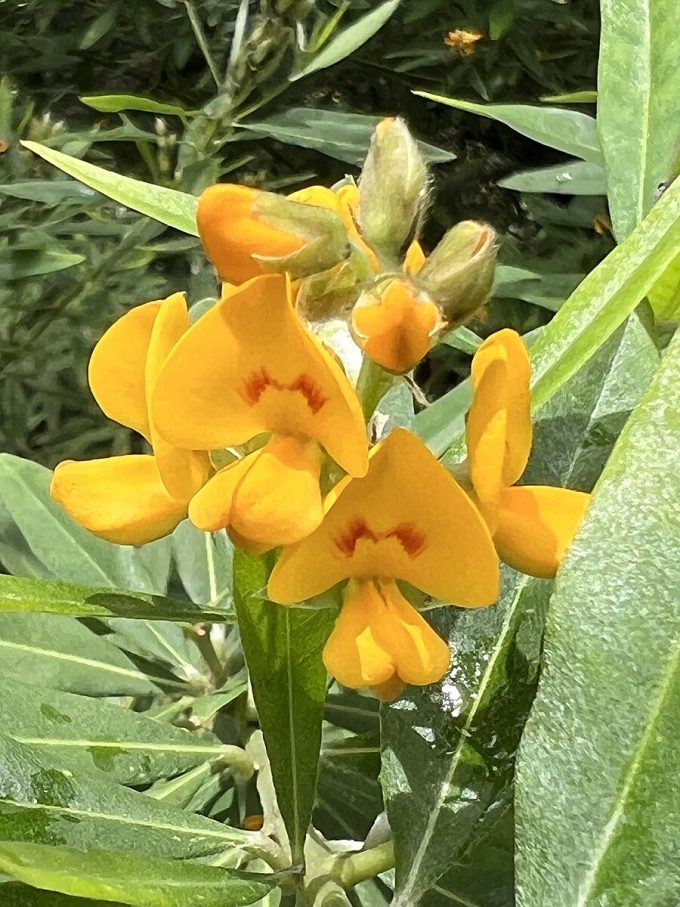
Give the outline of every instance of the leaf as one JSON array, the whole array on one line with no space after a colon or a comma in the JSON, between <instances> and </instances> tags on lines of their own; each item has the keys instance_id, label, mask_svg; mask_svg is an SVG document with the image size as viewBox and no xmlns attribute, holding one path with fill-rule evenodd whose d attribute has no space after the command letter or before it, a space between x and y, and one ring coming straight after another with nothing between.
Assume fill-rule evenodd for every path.
<instances>
[{"instance_id":1,"label":"leaf","mask_svg":"<svg viewBox=\"0 0 680 907\"><path fill-rule=\"evenodd\" d=\"M233 612L232 575L233 547L225 532L205 533L195 528L187 519L177 527L172 537L174 563L185 590L193 601L200 604L209 603L207 607L213 609L219 608L226 615Z\"/></svg>"},{"instance_id":2,"label":"leaf","mask_svg":"<svg viewBox=\"0 0 680 907\"><path fill-rule=\"evenodd\" d=\"M343 162L357 166L361 164L366 156L372 135L381 118L367 115L340 111L309 108L290 108L263 121L237 123L241 128L264 135L282 142L318 151ZM451 152L424 142L418 142L421 152L428 163L439 163L455 160L456 156Z\"/></svg>"},{"instance_id":3,"label":"leaf","mask_svg":"<svg viewBox=\"0 0 680 907\"><path fill-rule=\"evenodd\" d=\"M22 280L31 277L43 275L67 269L80 264L86 259L83 255L54 249L35 250L19 249L2 249L0 253L0 279L8 282ZM6 256L7 263L2 262Z\"/></svg>"},{"instance_id":4,"label":"leaf","mask_svg":"<svg viewBox=\"0 0 680 907\"><path fill-rule=\"evenodd\" d=\"M559 104L596 103L598 99L598 94L596 90L582 90L561 94L540 96L539 100L542 102Z\"/></svg>"},{"instance_id":5,"label":"leaf","mask_svg":"<svg viewBox=\"0 0 680 907\"><path fill-rule=\"evenodd\" d=\"M315 610L278 605L263 599L269 573L264 559L235 553L235 598L240 632L256 705L271 765L278 804L289 835L293 864L302 863L304 843L314 803L327 675L320 655L337 615L332 609Z\"/></svg>"},{"instance_id":6,"label":"leaf","mask_svg":"<svg viewBox=\"0 0 680 907\"><path fill-rule=\"evenodd\" d=\"M324 48L301 70L289 77L291 81L295 81L321 69L327 68L344 59L368 41L391 17L399 5L400 0L387 0L346 28L339 34L332 38Z\"/></svg>"},{"instance_id":7,"label":"leaf","mask_svg":"<svg viewBox=\"0 0 680 907\"><path fill-rule=\"evenodd\" d=\"M2 885L0 889L3 907L125 907L119 903L108 901L74 898L54 892L40 891L17 882L10 882Z\"/></svg>"},{"instance_id":8,"label":"leaf","mask_svg":"<svg viewBox=\"0 0 680 907\"><path fill-rule=\"evenodd\" d=\"M239 846L248 847L263 843L261 836L234 828L160 804L151 798L91 774L78 774L53 766L49 760L35 749L0 734L0 840L74 847L83 850L106 848L183 859L225 852Z\"/></svg>"},{"instance_id":9,"label":"leaf","mask_svg":"<svg viewBox=\"0 0 680 907\"><path fill-rule=\"evenodd\" d=\"M78 99L84 104L100 112L118 113L123 111L130 110L153 113L161 115L176 115L182 117L189 112L179 104L161 102L139 96L123 94L82 96Z\"/></svg>"},{"instance_id":10,"label":"leaf","mask_svg":"<svg viewBox=\"0 0 680 907\"><path fill-rule=\"evenodd\" d=\"M211 733L193 733L147 717L122 707L97 700L23 683L11 683L11 677L0 675L0 726L16 741L29 745L53 765L79 772L102 772L109 778L123 784L149 783L157 779L174 775L200 764L214 765L216 760L226 761L235 748L224 745Z\"/></svg>"},{"instance_id":11,"label":"leaf","mask_svg":"<svg viewBox=\"0 0 680 907\"><path fill-rule=\"evenodd\" d=\"M676 335L646 396L634 412L621 435L598 484L588 516L562 568L552 603L546 634L544 667L538 695L523 740L518 771L518 889L523 907L552 902L555 890L572 907L607 904L672 904L677 898L680 882L675 854L680 827L678 720L680 713L680 564L673 541L680 537L680 485L673 478L680 473L680 408L677 390L680 379L680 335Z\"/></svg>"},{"instance_id":12,"label":"leaf","mask_svg":"<svg viewBox=\"0 0 680 907\"><path fill-rule=\"evenodd\" d=\"M660 320L680 320L680 251L673 261L655 284L653 288L648 294L648 299L656 316Z\"/></svg>"},{"instance_id":13,"label":"leaf","mask_svg":"<svg viewBox=\"0 0 680 907\"><path fill-rule=\"evenodd\" d=\"M22 145L74 178L117 202L169 226L191 235L197 236L196 215L198 200L193 196L168 188L151 184L111 172L35 142L22 140Z\"/></svg>"},{"instance_id":14,"label":"leaf","mask_svg":"<svg viewBox=\"0 0 680 907\"><path fill-rule=\"evenodd\" d=\"M266 877L256 880L232 871L196 863L98 849L85 852L69 848L30 843L5 843L0 843L0 870L34 887L100 900L117 898L136 907L214 907L239 907L253 903L267 893L272 884L266 884Z\"/></svg>"},{"instance_id":15,"label":"leaf","mask_svg":"<svg viewBox=\"0 0 680 907\"><path fill-rule=\"evenodd\" d=\"M454 668L439 688L409 690L406 698L383 709L383 788L396 847L397 891L394 907L412 907L454 862L459 862L478 845L488 823L511 802L514 754L532 701L540 664L543 619L552 585L505 568L499 605L479 612L445 608L431 613L437 630L452 643ZM522 481L590 489L629 410L636 404L658 361L657 349L637 317L613 339L539 412L530 462Z\"/></svg>"},{"instance_id":16,"label":"leaf","mask_svg":"<svg viewBox=\"0 0 680 907\"><path fill-rule=\"evenodd\" d=\"M96 193L88 187L75 183L71 180L43 180L19 181L10 184L0 185L0 194L31 201L36 201L51 205L56 205L64 202L81 203L92 200L97 198Z\"/></svg>"},{"instance_id":17,"label":"leaf","mask_svg":"<svg viewBox=\"0 0 680 907\"><path fill-rule=\"evenodd\" d=\"M606 195L605 171L601 165L584 161L568 162L561 165L532 170L528 170L515 173L498 181L500 187L516 191L573 195Z\"/></svg>"},{"instance_id":18,"label":"leaf","mask_svg":"<svg viewBox=\"0 0 680 907\"><path fill-rule=\"evenodd\" d=\"M79 49L84 50L89 49L110 31L114 28L119 12L119 7L118 3L112 3L105 8L103 12L92 21L82 36L78 45Z\"/></svg>"},{"instance_id":19,"label":"leaf","mask_svg":"<svg viewBox=\"0 0 680 907\"><path fill-rule=\"evenodd\" d=\"M603 158L597 133L596 122L594 118L584 113L567 109L517 104L493 104L483 105L459 99L450 98L421 91L413 91L417 96L468 112L489 118L502 123L533 140L594 164L602 164Z\"/></svg>"},{"instance_id":20,"label":"leaf","mask_svg":"<svg viewBox=\"0 0 680 907\"><path fill-rule=\"evenodd\" d=\"M66 615L80 618L91 617L147 619L152 621L221 622L233 620L233 612L214 609L201 609L186 602L180 602L152 594L121 591L108 588L95 588L63 583L9 576L0 576L0 613L37 613Z\"/></svg>"},{"instance_id":21,"label":"leaf","mask_svg":"<svg viewBox=\"0 0 680 907\"><path fill-rule=\"evenodd\" d=\"M14 682L39 678L44 685L59 689L91 695L144 695L158 690L156 684L114 645L71 618L53 615L29 614L1 614L0 619L0 662L3 666L2 670L12 675Z\"/></svg>"},{"instance_id":22,"label":"leaf","mask_svg":"<svg viewBox=\"0 0 680 907\"><path fill-rule=\"evenodd\" d=\"M598 71L598 108L597 123L606 163L609 204L615 234L619 240L623 240L646 215L656 200L660 186L672 177L673 159L678 150L680 134L680 7L675 0L603 0L601 7L602 22Z\"/></svg>"}]
</instances>

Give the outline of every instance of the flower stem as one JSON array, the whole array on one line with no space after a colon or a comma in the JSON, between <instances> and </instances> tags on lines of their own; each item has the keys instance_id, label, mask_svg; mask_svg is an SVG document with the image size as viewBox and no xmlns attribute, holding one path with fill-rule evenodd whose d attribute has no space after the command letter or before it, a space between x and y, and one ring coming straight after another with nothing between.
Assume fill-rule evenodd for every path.
<instances>
[{"instance_id":1,"label":"flower stem","mask_svg":"<svg viewBox=\"0 0 680 907\"><path fill-rule=\"evenodd\" d=\"M395 382L396 378L374 362L369 357L365 356L357 379L356 392L361 402L363 413L368 422L382 398Z\"/></svg>"},{"instance_id":2,"label":"flower stem","mask_svg":"<svg viewBox=\"0 0 680 907\"><path fill-rule=\"evenodd\" d=\"M333 874L346 890L362 882L375 877L381 873L393 868L395 864L395 858L393 842L389 841L370 849L340 856L337 859Z\"/></svg>"}]
</instances>

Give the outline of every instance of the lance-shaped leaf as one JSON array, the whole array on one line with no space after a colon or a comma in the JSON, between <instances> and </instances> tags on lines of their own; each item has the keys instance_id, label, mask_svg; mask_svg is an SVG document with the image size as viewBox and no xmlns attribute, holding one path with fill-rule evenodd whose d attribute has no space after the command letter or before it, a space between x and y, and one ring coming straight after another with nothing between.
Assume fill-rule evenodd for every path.
<instances>
[{"instance_id":1,"label":"lance-shaped leaf","mask_svg":"<svg viewBox=\"0 0 680 907\"><path fill-rule=\"evenodd\" d=\"M259 834L228 827L220 823L160 804L152 798L91 774L75 774L67 769L57 768L37 749L0 735L0 840L70 846L83 850L105 848L182 859L220 853L236 847L249 848L264 843Z\"/></svg>"},{"instance_id":2,"label":"lance-shaped leaf","mask_svg":"<svg viewBox=\"0 0 680 907\"><path fill-rule=\"evenodd\" d=\"M680 5L674 0L602 0L600 6L602 21L598 76L598 97L597 120L607 171L607 193L615 233L620 240L624 239L645 216L656 200L660 187L671 178L680 135Z\"/></svg>"},{"instance_id":3,"label":"lance-shaped leaf","mask_svg":"<svg viewBox=\"0 0 680 907\"><path fill-rule=\"evenodd\" d=\"M224 745L211 733L193 733L144 716L128 709L95 699L34 686L13 683L11 677L0 674L0 726L18 742L27 744L57 766L79 772L103 772L106 777L123 784L149 783L159 778L172 776L202 763L245 766L250 762L240 748Z\"/></svg>"},{"instance_id":4,"label":"lance-shaped leaf","mask_svg":"<svg viewBox=\"0 0 680 907\"><path fill-rule=\"evenodd\" d=\"M545 664L538 695L523 739L518 774L518 890L521 907L552 903L556 892L571 907L608 904L675 904L680 887L676 845L680 831L680 750L676 744L680 730L680 564L676 547L680 532L680 432L680 335L676 335L646 396L627 423L596 488L590 512L566 560L553 597L545 644Z\"/></svg>"},{"instance_id":5,"label":"lance-shaped leaf","mask_svg":"<svg viewBox=\"0 0 680 907\"><path fill-rule=\"evenodd\" d=\"M5 843L0 843L0 871L34 887L100 900L120 899L133 907L222 907L240 907L254 903L266 894L271 886L263 875L255 878L237 872L191 862L98 849L86 853L70 848L31 843Z\"/></svg>"},{"instance_id":6,"label":"lance-shaped leaf","mask_svg":"<svg viewBox=\"0 0 680 907\"><path fill-rule=\"evenodd\" d=\"M0 889L3 907L125 907L119 902L93 900L89 898L74 898L55 892L39 890L18 882L5 882Z\"/></svg>"},{"instance_id":7,"label":"lance-shaped leaf","mask_svg":"<svg viewBox=\"0 0 680 907\"><path fill-rule=\"evenodd\" d=\"M117 202L185 233L197 236L196 215L198 201L194 196L168 188L154 185L109 171L33 141L22 141L22 145L69 175Z\"/></svg>"},{"instance_id":8,"label":"lance-shaped leaf","mask_svg":"<svg viewBox=\"0 0 680 907\"><path fill-rule=\"evenodd\" d=\"M483 611L463 612L450 607L433 613L437 630L451 642L454 668L439 688L411 689L406 697L383 710L384 753L382 777L386 802L395 841L397 874L395 907L412 907L454 862L465 862L499 811L511 802L514 755L534 695L540 660L543 619L552 584L505 570L499 605ZM658 358L656 347L636 317L540 413L530 462L523 481L590 489L595 482L614 436L651 377Z\"/></svg>"},{"instance_id":9,"label":"lance-shaped leaf","mask_svg":"<svg viewBox=\"0 0 680 907\"><path fill-rule=\"evenodd\" d=\"M264 599L269 570L264 559L236 553L235 557L235 599L240 633L252 684L254 696L271 766L278 804L288 832L293 863L302 863L304 843L314 803L327 675L321 653L336 616L334 609L310 610L275 604Z\"/></svg>"}]
</instances>

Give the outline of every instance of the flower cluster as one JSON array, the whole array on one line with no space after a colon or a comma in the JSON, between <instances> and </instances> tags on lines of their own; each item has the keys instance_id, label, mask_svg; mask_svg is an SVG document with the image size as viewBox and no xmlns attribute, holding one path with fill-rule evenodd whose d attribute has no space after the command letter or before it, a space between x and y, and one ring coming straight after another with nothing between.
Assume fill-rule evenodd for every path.
<instances>
[{"instance_id":1,"label":"flower cluster","mask_svg":"<svg viewBox=\"0 0 680 907\"><path fill-rule=\"evenodd\" d=\"M323 655L327 668L344 685L373 690L380 698L394 698L405 683L426 684L439 680L449 668L450 651L397 584L405 583L439 602L468 607L489 606L499 597L499 557L523 572L552 577L583 515L589 496L562 489L517 485L531 449L530 362L521 337L505 329L481 345L472 365L474 397L467 424L470 488L463 489L414 434L398 428L370 449L362 402L339 360L309 327L311 322L343 317L363 354L391 373L406 372L423 357L440 333L460 323L486 301L493 277L495 236L488 226L467 222L455 226L427 259L416 239L427 194L427 171L403 122L388 120L378 127L359 186L314 187L286 198L231 184L210 187L199 200L198 225L205 249L223 282L222 297L192 325L183 293L137 306L113 324L96 345L88 368L91 390L106 415L138 432L150 444L151 453L60 464L53 475L52 495L83 527L114 543L138 545L166 536L187 516L202 531L226 530L235 545L254 555L282 548L268 584L269 599L285 605L306 601L342 582L344 603Z\"/></svg>"}]
</instances>

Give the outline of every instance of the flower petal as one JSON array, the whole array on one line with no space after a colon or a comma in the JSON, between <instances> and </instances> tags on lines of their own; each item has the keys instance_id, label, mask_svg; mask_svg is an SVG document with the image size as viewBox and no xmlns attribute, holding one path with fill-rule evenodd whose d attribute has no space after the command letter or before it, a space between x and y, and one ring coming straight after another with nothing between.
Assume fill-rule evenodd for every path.
<instances>
[{"instance_id":1,"label":"flower petal","mask_svg":"<svg viewBox=\"0 0 680 907\"><path fill-rule=\"evenodd\" d=\"M207 480L210 470L209 455L204 451L195 451L178 448L170 444L161 437L154 423L150 419L150 437L162 481L171 495L186 506L193 495ZM158 377L170 352L189 327L189 319L186 298L183 293L177 293L162 301L153 326L147 353L145 372L146 396L150 401Z\"/></svg>"},{"instance_id":2,"label":"flower petal","mask_svg":"<svg viewBox=\"0 0 680 907\"><path fill-rule=\"evenodd\" d=\"M590 500L590 494L562 488L543 486L517 486L503 490L498 525L494 539L500 558L518 571L534 576L548 578L554 576L583 519Z\"/></svg>"},{"instance_id":3,"label":"flower petal","mask_svg":"<svg viewBox=\"0 0 680 907\"><path fill-rule=\"evenodd\" d=\"M393 279L382 283L376 289L363 292L351 313L351 325L354 338L368 356L388 371L402 373L409 371L422 359L432 346L433 338L441 324L440 312L435 303L425 294L419 293L407 279Z\"/></svg>"},{"instance_id":4,"label":"flower petal","mask_svg":"<svg viewBox=\"0 0 680 907\"><path fill-rule=\"evenodd\" d=\"M499 584L498 561L488 529L475 505L445 469L414 434L397 428L372 451L367 475L360 479L345 479L336 486L326 499L326 515L322 524L313 534L283 552L270 577L269 594L272 600L285 603L303 600L320 593L346 577L382 577L402 579L438 599L469 607L489 605L497 599Z\"/></svg>"},{"instance_id":5,"label":"flower petal","mask_svg":"<svg viewBox=\"0 0 680 907\"><path fill-rule=\"evenodd\" d=\"M367 442L364 422L357 396L335 358L305 328L292 307L289 282L281 275L268 275L250 281L216 304L182 337L169 356L156 384L151 407L153 422L168 442L184 448L208 450L245 443L260 433L269 432L318 440L347 473L363 475L367 466Z\"/></svg>"},{"instance_id":6,"label":"flower petal","mask_svg":"<svg viewBox=\"0 0 680 907\"><path fill-rule=\"evenodd\" d=\"M473 359L472 369L473 402L468 414L466 434L471 479L480 503L486 511L494 511L498 504L498 488L516 483L526 467L532 441L530 386L530 363L526 348L520 336L512 330L505 329L492 335L480 346Z\"/></svg>"},{"instance_id":7,"label":"flower petal","mask_svg":"<svg viewBox=\"0 0 680 907\"><path fill-rule=\"evenodd\" d=\"M89 363L88 378L92 392L99 406L109 418L138 432L150 441L150 430L148 421L145 376L146 360L154 324L163 301L154 301L137 306L118 319L103 335L95 347Z\"/></svg>"},{"instance_id":8,"label":"flower petal","mask_svg":"<svg viewBox=\"0 0 680 907\"><path fill-rule=\"evenodd\" d=\"M386 615L386 607L373 582L352 580L345 590L342 609L324 649L323 657L327 670L343 685L356 689L379 686L391 680L396 672L390 652L377 640L377 630Z\"/></svg>"},{"instance_id":9,"label":"flower petal","mask_svg":"<svg viewBox=\"0 0 680 907\"><path fill-rule=\"evenodd\" d=\"M171 497L162 483L154 457L146 455L129 455L80 462L66 461L58 465L54 473L50 491L53 498L80 524L98 536L114 543L128 545L141 545L169 534L186 515L186 508Z\"/></svg>"},{"instance_id":10,"label":"flower petal","mask_svg":"<svg viewBox=\"0 0 680 907\"><path fill-rule=\"evenodd\" d=\"M262 192L254 188L230 184L221 184L207 188L200 197L197 214L198 229L208 258L213 262L221 278L229 283L240 284L262 273L261 263L253 258L253 254L276 258L289 255L299 250L305 244L305 239L266 223L255 215L254 206Z\"/></svg>"},{"instance_id":11,"label":"flower petal","mask_svg":"<svg viewBox=\"0 0 680 907\"><path fill-rule=\"evenodd\" d=\"M190 518L198 528L208 531L224 528L228 529L244 550L261 553L274 547L295 542L312 532L323 519L323 508L319 484L321 453L316 442L303 442L291 437L274 436L265 447L219 472L192 499L189 509Z\"/></svg>"}]
</instances>

